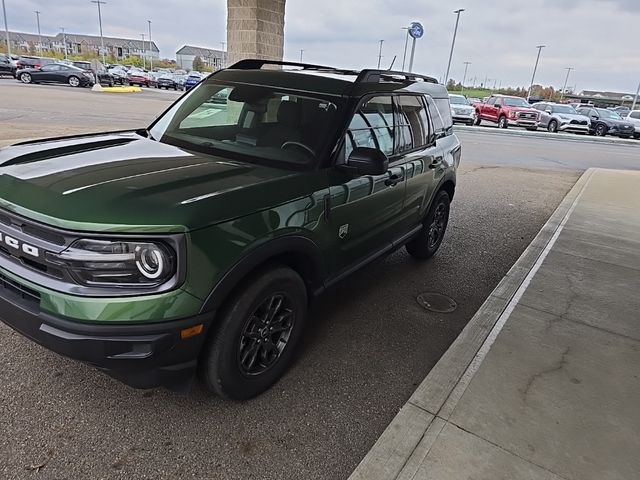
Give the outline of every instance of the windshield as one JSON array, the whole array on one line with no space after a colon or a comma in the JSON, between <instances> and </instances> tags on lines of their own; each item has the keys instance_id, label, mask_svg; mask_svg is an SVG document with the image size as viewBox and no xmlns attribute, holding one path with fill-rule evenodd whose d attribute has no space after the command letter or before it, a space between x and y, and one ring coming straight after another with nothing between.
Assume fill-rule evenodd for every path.
<instances>
[{"instance_id":1,"label":"windshield","mask_svg":"<svg viewBox=\"0 0 640 480\"><path fill-rule=\"evenodd\" d=\"M464 105L469 105L467 98L461 95L450 95L450 102L451 104Z\"/></svg>"},{"instance_id":2,"label":"windshield","mask_svg":"<svg viewBox=\"0 0 640 480\"><path fill-rule=\"evenodd\" d=\"M504 104L508 106L516 107L520 107L527 108L531 106L523 99L521 98L504 97Z\"/></svg>"},{"instance_id":3,"label":"windshield","mask_svg":"<svg viewBox=\"0 0 640 480\"><path fill-rule=\"evenodd\" d=\"M328 144L327 138L337 117L338 107L334 103L307 95L286 93L277 88L249 85L226 85L204 82L179 101L154 124L150 131L152 137L158 141L211 154L226 156L261 164L275 164L280 167L300 169L314 165L317 158Z\"/></svg>"},{"instance_id":4,"label":"windshield","mask_svg":"<svg viewBox=\"0 0 640 480\"><path fill-rule=\"evenodd\" d=\"M554 113L567 114L577 114L577 111L572 107L568 105L555 105L552 107Z\"/></svg>"},{"instance_id":5,"label":"windshield","mask_svg":"<svg viewBox=\"0 0 640 480\"><path fill-rule=\"evenodd\" d=\"M616 112L605 109L596 109L598 113L601 118L605 118L617 120L622 120L622 116L621 118Z\"/></svg>"}]
</instances>

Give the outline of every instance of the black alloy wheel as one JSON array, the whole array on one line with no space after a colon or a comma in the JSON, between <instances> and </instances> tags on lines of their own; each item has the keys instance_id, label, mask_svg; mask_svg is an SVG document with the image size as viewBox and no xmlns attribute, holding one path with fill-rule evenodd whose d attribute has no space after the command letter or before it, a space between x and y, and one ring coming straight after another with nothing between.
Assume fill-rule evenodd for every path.
<instances>
[{"instance_id":1,"label":"black alloy wheel","mask_svg":"<svg viewBox=\"0 0 640 480\"><path fill-rule=\"evenodd\" d=\"M446 191L442 190L436 195L429 212L423 224L423 228L406 246L407 252L415 258L422 260L430 259L438 250L443 240L447 228L450 210L450 198Z\"/></svg>"},{"instance_id":2,"label":"black alloy wheel","mask_svg":"<svg viewBox=\"0 0 640 480\"><path fill-rule=\"evenodd\" d=\"M602 124L598 124L595 130L595 134L598 136L602 136L602 137L606 136L607 132L607 128L606 125L601 123Z\"/></svg>"}]
</instances>

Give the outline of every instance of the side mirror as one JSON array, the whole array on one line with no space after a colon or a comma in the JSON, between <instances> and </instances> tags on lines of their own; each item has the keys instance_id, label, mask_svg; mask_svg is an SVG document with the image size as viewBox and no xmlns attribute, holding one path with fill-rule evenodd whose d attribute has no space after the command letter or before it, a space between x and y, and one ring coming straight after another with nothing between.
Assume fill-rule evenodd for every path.
<instances>
[{"instance_id":1,"label":"side mirror","mask_svg":"<svg viewBox=\"0 0 640 480\"><path fill-rule=\"evenodd\" d=\"M552 114L553 112L554 111L550 108L546 108L548 109L545 109L545 112L549 114Z\"/></svg>"},{"instance_id":2,"label":"side mirror","mask_svg":"<svg viewBox=\"0 0 640 480\"><path fill-rule=\"evenodd\" d=\"M370 175L375 176L385 174L388 170L388 157L381 151L377 149L365 147L358 147L353 150L348 159L347 166L355 170L361 175Z\"/></svg>"},{"instance_id":3,"label":"side mirror","mask_svg":"<svg viewBox=\"0 0 640 480\"><path fill-rule=\"evenodd\" d=\"M591 115L590 118L594 120L598 120L600 117L597 115Z\"/></svg>"}]
</instances>

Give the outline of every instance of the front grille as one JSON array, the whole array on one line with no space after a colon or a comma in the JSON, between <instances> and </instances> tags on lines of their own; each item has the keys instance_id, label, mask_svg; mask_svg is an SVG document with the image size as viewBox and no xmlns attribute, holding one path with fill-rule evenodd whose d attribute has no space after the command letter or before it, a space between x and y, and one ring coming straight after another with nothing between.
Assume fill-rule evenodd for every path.
<instances>
[{"instance_id":1,"label":"front grille","mask_svg":"<svg viewBox=\"0 0 640 480\"><path fill-rule=\"evenodd\" d=\"M536 113L520 112L519 114L519 118L522 119L528 119L533 120L537 119L537 115Z\"/></svg>"},{"instance_id":2,"label":"front grille","mask_svg":"<svg viewBox=\"0 0 640 480\"><path fill-rule=\"evenodd\" d=\"M589 123L585 120L571 120L570 124L577 125L586 125Z\"/></svg>"},{"instance_id":3,"label":"front grille","mask_svg":"<svg viewBox=\"0 0 640 480\"><path fill-rule=\"evenodd\" d=\"M1 273L0 274L0 291L4 290L9 291L19 296L24 300L39 303L40 301L40 294L36 291L19 283L15 281L10 279Z\"/></svg>"}]
</instances>

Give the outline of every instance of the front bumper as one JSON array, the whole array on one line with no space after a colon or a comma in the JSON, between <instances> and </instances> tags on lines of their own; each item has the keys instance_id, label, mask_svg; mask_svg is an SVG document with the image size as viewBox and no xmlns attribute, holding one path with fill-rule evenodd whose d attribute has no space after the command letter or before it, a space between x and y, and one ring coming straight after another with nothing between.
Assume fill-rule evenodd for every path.
<instances>
[{"instance_id":1,"label":"front bumper","mask_svg":"<svg viewBox=\"0 0 640 480\"><path fill-rule=\"evenodd\" d=\"M510 126L520 127L527 128L538 127L539 123L537 120L529 119L516 119L508 118L509 127Z\"/></svg>"},{"instance_id":2,"label":"front bumper","mask_svg":"<svg viewBox=\"0 0 640 480\"><path fill-rule=\"evenodd\" d=\"M589 133L590 129L590 125L584 125L565 123L559 125L558 130L562 132L575 133Z\"/></svg>"},{"instance_id":3,"label":"front bumper","mask_svg":"<svg viewBox=\"0 0 640 480\"><path fill-rule=\"evenodd\" d=\"M111 376L135 388L151 388L162 386L179 391L189 386L195 372L198 358L212 318L210 313L179 320L139 324L107 324L79 322L52 315L41 310L38 302L31 297L28 290L6 277L0 276L0 320L18 332L48 349L60 354L92 365L104 371ZM180 331L198 324L204 324L204 330L201 334L182 340Z\"/></svg>"},{"instance_id":4,"label":"front bumper","mask_svg":"<svg viewBox=\"0 0 640 480\"><path fill-rule=\"evenodd\" d=\"M465 113L456 113L452 112L452 118L454 122L467 123L471 123L475 122L476 118L476 114L475 112Z\"/></svg>"}]
</instances>

